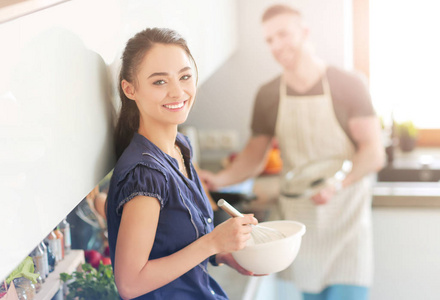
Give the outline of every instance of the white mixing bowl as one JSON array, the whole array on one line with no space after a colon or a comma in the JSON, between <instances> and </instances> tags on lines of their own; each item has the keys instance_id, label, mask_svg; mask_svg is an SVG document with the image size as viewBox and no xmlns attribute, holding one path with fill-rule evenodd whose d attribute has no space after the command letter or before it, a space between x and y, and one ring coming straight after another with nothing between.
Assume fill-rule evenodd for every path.
<instances>
[{"instance_id":1,"label":"white mixing bowl","mask_svg":"<svg viewBox=\"0 0 440 300\"><path fill-rule=\"evenodd\" d=\"M256 274L268 274L282 271L292 264L298 253L300 248L302 237L306 230L305 225L298 222L286 220L282 220L278 221L259 222L259 225L277 229L286 235L286 237L281 239L272 241L267 243L248 245L243 249L232 253L235 260L244 268Z\"/></svg>"}]
</instances>

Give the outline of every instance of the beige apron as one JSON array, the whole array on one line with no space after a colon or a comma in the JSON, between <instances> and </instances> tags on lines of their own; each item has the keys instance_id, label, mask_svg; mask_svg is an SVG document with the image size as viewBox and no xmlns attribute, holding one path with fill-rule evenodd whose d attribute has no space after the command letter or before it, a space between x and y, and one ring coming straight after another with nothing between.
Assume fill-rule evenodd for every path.
<instances>
[{"instance_id":1,"label":"beige apron","mask_svg":"<svg viewBox=\"0 0 440 300\"><path fill-rule=\"evenodd\" d=\"M296 287L305 292L318 293L327 286L333 284L345 284L367 286L371 284L373 268L372 249L371 208L371 191L368 178L359 181L340 191L326 205L315 205L309 198L293 199L280 196L279 205L282 218L299 221L306 225L306 234L304 235L300 251L292 266L279 274L284 280L293 280ZM355 150L353 145L340 125L335 115L329 86L325 75L323 81L324 94L312 96L287 96L284 80L280 83L280 100L276 128L276 135L278 139L283 161L283 174L294 168L313 160L338 155L351 160Z\"/></svg>"}]
</instances>

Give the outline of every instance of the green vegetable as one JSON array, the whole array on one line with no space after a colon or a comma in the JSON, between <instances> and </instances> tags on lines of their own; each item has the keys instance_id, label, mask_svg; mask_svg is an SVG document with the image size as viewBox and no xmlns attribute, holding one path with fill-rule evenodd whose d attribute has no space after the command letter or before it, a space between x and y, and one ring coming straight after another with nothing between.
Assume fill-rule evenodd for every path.
<instances>
[{"instance_id":1,"label":"green vegetable","mask_svg":"<svg viewBox=\"0 0 440 300\"><path fill-rule=\"evenodd\" d=\"M40 275L33 272L35 272L33 259L29 256L27 256L11 274L7 277L6 282L8 285L14 278L24 277L30 280L34 283L36 283L39 276Z\"/></svg>"},{"instance_id":2,"label":"green vegetable","mask_svg":"<svg viewBox=\"0 0 440 300\"><path fill-rule=\"evenodd\" d=\"M82 272L75 271L70 275L66 273L61 273L60 277L62 281L67 283L69 290L67 297L67 300L71 300L75 299L82 300L88 300L92 299L97 300L104 300L120 299L114 279L113 271L111 265L105 265L101 262L97 270L88 263L82 264Z\"/></svg>"}]
</instances>

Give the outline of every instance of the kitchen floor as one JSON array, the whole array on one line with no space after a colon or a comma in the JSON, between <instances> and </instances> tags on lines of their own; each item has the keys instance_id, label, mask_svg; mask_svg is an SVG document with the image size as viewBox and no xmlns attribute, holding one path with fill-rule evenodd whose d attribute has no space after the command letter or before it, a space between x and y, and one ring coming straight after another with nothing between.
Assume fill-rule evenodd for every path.
<instances>
[{"instance_id":1,"label":"kitchen floor","mask_svg":"<svg viewBox=\"0 0 440 300\"><path fill-rule=\"evenodd\" d=\"M249 277L243 276L233 269L225 265L221 266L215 267L209 264L208 267L209 274L216 280L225 291L231 300L242 300L245 293L246 287L248 283Z\"/></svg>"},{"instance_id":2,"label":"kitchen floor","mask_svg":"<svg viewBox=\"0 0 440 300\"><path fill-rule=\"evenodd\" d=\"M277 279L276 275L272 275L260 277L253 277L243 276L233 269L227 266L214 267L210 264L207 269L211 275L220 285L225 291L229 297L230 300L277 300L301 300L302 298L293 285L281 281Z\"/></svg>"}]
</instances>

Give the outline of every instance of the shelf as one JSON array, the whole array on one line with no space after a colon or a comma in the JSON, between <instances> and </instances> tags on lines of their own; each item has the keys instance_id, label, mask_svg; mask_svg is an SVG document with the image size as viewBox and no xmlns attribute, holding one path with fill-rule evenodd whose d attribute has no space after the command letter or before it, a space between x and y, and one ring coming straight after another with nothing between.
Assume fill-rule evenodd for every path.
<instances>
[{"instance_id":1,"label":"shelf","mask_svg":"<svg viewBox=\"0 0 440 300\"><path fill-rule=\"evenodd\" d=\"M50 300L57 293L60 288L61 284L60 278L60 274L65 272L69 274L77 270L79 266L85 262L84 251L82 250L71 250L69 254L65 255L65 258L61 261L55 266L55 270L49 274L44 283L40 291L35 296L34 300Z\"/></svg>"}]
</instances>

